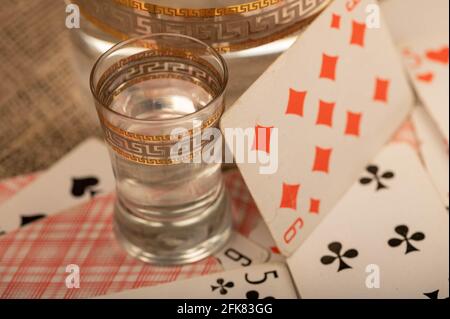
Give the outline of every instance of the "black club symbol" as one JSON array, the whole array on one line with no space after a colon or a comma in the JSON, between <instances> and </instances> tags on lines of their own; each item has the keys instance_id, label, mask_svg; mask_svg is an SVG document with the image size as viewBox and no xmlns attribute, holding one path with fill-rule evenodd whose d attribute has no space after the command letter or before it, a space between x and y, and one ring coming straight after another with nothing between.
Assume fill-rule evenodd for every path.
<instances>
[{"instance_id":1,"label":"black club symbol","mask_svg":"<svg viewBox=\"0 0 450 319\"><path fill-rule=\"evenodd\" d=\"M230 281L229 282L225 282L225 280L221 278L220 278L216 281L218 285L211 285L211 286L212 291L219 289L220 294L223 295L227 294L228 292L227 288L228 289L230 289L234 287L234 283Z\"/></svg>"},{"instance_id":2,"label":"black club symbol","mask_svg":"<svg viewBox=\"0 0 450 319\"><path fill-rule=\"evenodd\" d=\"M342 244L338 242L334 242L328 245L328 249L336 255L334 256L326 255L321 258L321 262L325 265L329 265L333 263L336 259L339 260L339 267L337 272L339 272L346 269L351 269L352 267L347 264L344 260L344 258L354 258L358 256L358 251L355 249L350 249L341 254L342 248Z\"/></svg>"},{"instance_id":3,"label":"black club symbol","mask_svg":"<svg viewBox=\"0 0 450 319\"><path fill-rule=\"evenodd\" d=\"M411 244L411 241L421 241L425 239L425 234L421 232L416 232L409 237L408 236L409 230L408 226L404 225L400 225L395 228L395 232L401 236L403 238L392 238L388 241L388 245L392 247L396 247L400 246L404 242L406 242L406 250L405 255L412 252L417 251L419 251L419 249L415 247Z\"/></svg>"},{"instance_id":4,"label":"black club symbol","mask_svg":"<svg viewBox=\"0 0 450 319\"><path fill-rule=\"evenodd\" d=\"M251 290L246 293L246 298L249 299L253 300L256 299L266 299L268 300L275 299L274 297L270 296L263 298L259 298L259 292L255 291L256 290Z\"/></svg>"},{"instance_id":5,"label":"black club symbol","mask_svg":"<svg viewBox=\"0 0 450 319\"><path fill-rule=\"evenodd\" d=\"M375 181L377 186L375 191L379 191L383 189L387 189L388 188L383 182L383 180L387 180L391 179L395 177L395 174L391 171L386 171L380 174L379 167L375 165L370 165L366 167L366 171L371 175L373 176L369 177L362 177L359 182L363 185L367 185L373 183L371 182Z\"/></svg>"}]
</instances>

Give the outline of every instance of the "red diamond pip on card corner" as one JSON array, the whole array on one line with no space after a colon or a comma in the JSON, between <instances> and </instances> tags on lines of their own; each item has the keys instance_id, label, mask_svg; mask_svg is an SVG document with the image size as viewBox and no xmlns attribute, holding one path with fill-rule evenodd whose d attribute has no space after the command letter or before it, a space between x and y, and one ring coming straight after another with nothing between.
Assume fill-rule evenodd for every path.
<instances>
[{"instance_id":1,"label":"red diamond pip on card corner","mask_svg":"<svg viewBox=\"0 0 450 319\"><path fill-rule=\"evenodd\" d=\"M311 198L310 201L310 205L309 212L312 214L319 214L320 212L320 205L321 201L319 199Z\"/></svg>"}]
</instances>

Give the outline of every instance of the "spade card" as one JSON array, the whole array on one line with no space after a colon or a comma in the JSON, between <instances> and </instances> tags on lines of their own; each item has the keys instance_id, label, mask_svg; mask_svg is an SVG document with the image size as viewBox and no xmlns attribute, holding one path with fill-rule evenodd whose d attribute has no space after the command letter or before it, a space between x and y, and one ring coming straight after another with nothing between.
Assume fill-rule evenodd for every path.
<instances>
[{"instance_id":1,"label":"spade card","mask_svg":"<svg viewBox=\"0 0 450 319\"><path fill-rule=\"evenodd\" d=\"M222 265L225 270L229 270L241 267L247 267L267 262L270 256L269 251L254 243L238 233L234 232L228 244L218 253L214 255L219 261Z\"/></svg>"},{"instance_id":2,"label":"spade card","mask_svg":"<svg viewBox=\"0 0 450 319\"><path fill-rule=\"evenodd\" d=\"M374 24L366 12L377 3L373 1L349 1L339 0L333 2L312 24L289 50L281 56L223 116L221 125L228 147L233 154L252 195L280 250L285 255L292 254L348 190L368 161L373 158L406 117L413 104L413 95L403 71L399 54L393 44L383 19ZM246 149L236 141L239 131L247 133ZM256 163L241 156L243 151L250 157L257 158Z\"/></svg>"},{"instance_id":3,"label":"spade card","mask_svg":"<svg viewBox=\"0 0 450 319\"><path fill-rule=\"evenodd\" d=\"M449 161L448 144L447 144L432 120L421 105L415 108L415 109L412 115L412 119L417 137L419 140L419 145L421 156L427 171L441 197L442 201L447 209L449 205Z\"/></svg>"},{"instance_id":4,"label":"spade card","mask_svg":"<svg viewBox=\"0 0 450 319\"><path fill-rule=\"evenodd\" d=\"M297 298L296 292L291 280L289 272L285 265L276 263L265 264L241 268L221 273L155 286L125 291L110 295L100 296L101 299L164 299L168 298L179 299L293 299Z\"/></svg>"},{"instance_id":5,"label":"spade card","mask_svg":"<svg viewBox=\"0 0 450 319\"><path fill-rule=\"evenodd\" d=\"M432 297L445 298L449 296L448 276L449 272L449 219L437 193L423 169L419 159L414 151L406 145L396 144L385 148L372 164L368 165L358 181L293 256L288 259L288 264L301 298L428 298Z\"/></svg>"},{"instance_id":6,"label":"spade card","mask_svg":"<svg viewBox=\"0 0 450 319\"><path fill-rule=\"evenodd\" d=\"M80 145L42 174L37 179L0 207L0 229L6 233L47 216L54 214L67 207L73 206L90 199L98 193L107 193L114 189L114 179L106 146L100 141L96 139L89 139Z\"/></svg>"}]
</instances>

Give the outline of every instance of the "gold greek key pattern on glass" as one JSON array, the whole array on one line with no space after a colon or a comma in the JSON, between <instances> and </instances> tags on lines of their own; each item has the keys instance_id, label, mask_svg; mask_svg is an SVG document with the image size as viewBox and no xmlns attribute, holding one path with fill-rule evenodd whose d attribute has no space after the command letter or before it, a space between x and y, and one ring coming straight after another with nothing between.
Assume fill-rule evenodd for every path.
<instances>
[{"instance_id":1,"label":"gold greek key pattern on glass","mask_svg":"<svg viewBox=\"0 0 450 319\"><path fill-rule=\"evenodd\" d=\"M159 142L145 143L141 141L135 141L112 130L108 127L104 126L105 139L113 151L126 159L136 162L148 165L170 165L193 159L195 155L201 154L203 149L209 142L201 140L201 131L194 136L181 138L176 141L171 143ZM188 154L184 154L179 150L189 150Z\"/></svg>"},{"instance_id":2,"label":"gold greek key pattern on glass","mask_svg":"<svg viewBox=\"0 0 450 319\"><path fill-rule=\"evenodd\" d=\"M208 17L198 16L173 16L161 14L152 14L147 11L131 6L115 3L119 0L100 0L96 1L78 0L71 0L80 5L81 11L84 17L103 31L119 39L125 39L134 36L157 33L177 33L194 37L211 45L220 52L226 52L246 49L259 46L276 40L300 30L310 23L332 0L285 0L241 14ZM195 9L186 9L188 12Z\"/></svg>"},{"instance_id":3,"label":"gold greek key pattern on glass","mask_svg":"<svg viewBox=\"0 0 450 319\"><path fill-rule=\"evenodd\" d=\"M177 50L162 44L158 45L142 40L135 43L135 47L149 49L119 60L108 67L100 77L94 89L99 116L105 134L105 139L115 153L128 160L147 165L169 165L187 161L193 158L194 154L200 153L206 142L199 141L205 129L218 126L218 122L224 109L222 92L227 80L212 64L201 56L204 51L196 52L199 48L192 48L192 50ZM136 133L136 126L134 126L135 132L130 132L127 123L137 121L144 126L148 127L151 123L127 117L123 114L119 114L108 107L112 103L112 99L131 86L144 81L170 78L190 82L204 89L212 97L211 104L193 114L180 118L178 128L175 120L173 129L185 128L174 135L169 128L157 135L153 135ZM182 154L186 149L188 154ZM191 118L197 122L190 121Z\"/></svg>"},{"instance_id":4,"label":"gold greek key pattern on glass","mask_svg":"<svg viewBox=\"0 0 450 319\"><path fill-rule=\"evenodd\" d=\"M183 157L176 158L162 159L157 159L147 158L130 154L124 151L117 147L110 144L111 148L115 152L120 156L130 161L145 165L150 165L154 166L161 165L172 165L177 164L188 161L193 161L194 157L200 155L202 150L196 151L190 154Z\"/></svg>"},{"instance_id":5,"label":"gold greek key pattern on glass","mask_svg":"<svg viewBox=\"0 0 450 319\"><path fill-rule=\"evenodd\" d=\"M224 83L222 83L220 74L210 63L203 59L197 58L193 53L162 48L154 46L149 48L150 50L120 60L108 68L101 77L98 82L96 95L103 104L109 105L112 98L131 85L151 79L164 78L168 78L179 79L193 83L201 87L206 91L213 96L218 96ZM159 57L169 57L174 58L173 61L166 61ZM119 88L111 83L122 83ZM137 60L140 64L136 64ZM122 80L118 81L119 77Z\"/></svg>"},{"instance_id":6,"label":"gold greek key pattern on glass","mask_svg":"<svg viewBox=\"0 0 450 319\"><path fill-rule=\"evenodd\" d=\"M103 126L117 134L134 141L143 142L165 142L172 143L177 141L181 138L189 136L193 136L196 130L203 130L210 127L215 127L223 111L223 107L221 107L210 117L207 120L203 121L201 126L187 130L185 134L169 135L144 135L127 131L123 129L117 127L112 124L108 121L100 114L99 115L100 120Z\"/></svg>"},{"instance_id":7,"label":"gold greek key pattern on glass","mask_svg":"<svg viewBox=\"0 0 450 319\"><path fill-rule=\"evenodd\" d=\"M182 8L166 7L140 1L136 0L112 0L117 4L128 8L135 9L153 14L163 15L175 17L215 17L239 14L242 14L266 8L283 2L285 0L262 0L230 6L218 8Z\"/></svg>"}]
</instances>

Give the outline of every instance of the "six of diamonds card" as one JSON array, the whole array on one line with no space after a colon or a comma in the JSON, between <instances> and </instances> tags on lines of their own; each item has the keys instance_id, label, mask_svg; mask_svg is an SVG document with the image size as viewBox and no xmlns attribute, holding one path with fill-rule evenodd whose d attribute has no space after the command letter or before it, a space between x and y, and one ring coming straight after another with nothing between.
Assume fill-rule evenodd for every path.
<instances>
[{"instance_id":1,"label":"six of diamonds card","mask_svg":"<svg viewBox=\"0 0 450 319\"><path fill-rule=\"evenodd\" d=\"M399 56L391 38L387 27L382 18L376 28L368 24L366 9L374 1L334 1L286 53L279 58L234 105L223 117L221 125L229 148L238 159L242 150L236 140L239 136L230 134L230 130L249 132L247 142L250 156L252 152L258 155L254 157L278 162L270 172L262 171L266 163L235 160L280 250L286 255L291 255L307 238L349 188L363 167L372 159L411 110L413 102L413 94L403 71Z\"/></svg>"}]
</instances>

